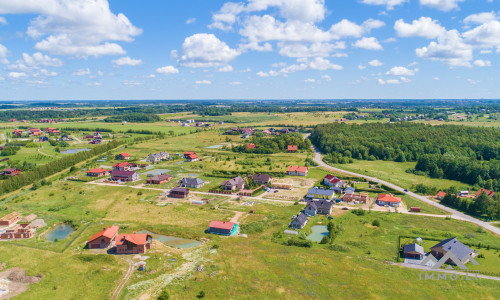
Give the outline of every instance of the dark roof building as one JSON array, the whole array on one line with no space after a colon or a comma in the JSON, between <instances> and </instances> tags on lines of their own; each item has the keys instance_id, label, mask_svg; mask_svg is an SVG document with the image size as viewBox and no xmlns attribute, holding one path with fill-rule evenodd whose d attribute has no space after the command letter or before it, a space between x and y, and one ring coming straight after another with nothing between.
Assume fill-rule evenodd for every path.
<instances>
[{"instance_id":1,"label":"dark roof building","mask_svg":"<svg viewBox=\"0 0 500 300\"><path fill-rule=\"evenodd\" d=\"M463 262L463 259L468 255L472 255L475 251L457 240L457 237L453 237L442 241L431 248L431 253L437 258L443 257L450 250L457 258Z\"/></svg>"},{"instance_id":2,"label":"dark roof building","mask_svg":"<svg viewBox=\"0 0 500 300\"><path fill-rule=\"evenodd\" d=\"M179 185L180 187L199 188L203 186L205 182L202 179L198 178L191 178L185 177L187 178L183 178L179 181Z\"/></svg>"},{"instance_id":3,"label":"dark roof building","mask_svg":"<svg viewBox=\"0 0 500 300\"><path fill-rule=\"evenodd\" d=\"M253 178L254 182L261 184L267 184L271 181L272 177L270 175L264 174L256 174L252 176L254 177Z\"/></svg>"}]
</instances>

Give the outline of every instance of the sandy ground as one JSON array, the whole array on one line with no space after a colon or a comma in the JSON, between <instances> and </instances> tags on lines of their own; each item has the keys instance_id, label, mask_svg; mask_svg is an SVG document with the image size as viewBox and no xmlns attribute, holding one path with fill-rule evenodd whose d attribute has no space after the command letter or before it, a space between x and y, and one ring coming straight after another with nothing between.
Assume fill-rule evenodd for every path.
<instances>
[{"instance_id":1,"label":"sandy ground","mask_svg":"<svg viewBox=\"0 0 500 300\"><path fill-rule=\"evenodd\" d=\"M41 276L26 276L24 270L20 268L12 268L0 273L0 300L9 299L26 291L30 284L37 283L41 281Z\"/></svg>"}]
</instances>

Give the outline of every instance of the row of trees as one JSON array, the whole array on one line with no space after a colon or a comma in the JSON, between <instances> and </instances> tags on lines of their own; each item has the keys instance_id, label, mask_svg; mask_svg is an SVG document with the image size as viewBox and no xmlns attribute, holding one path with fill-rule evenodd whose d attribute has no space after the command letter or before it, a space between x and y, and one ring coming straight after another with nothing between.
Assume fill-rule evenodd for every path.
<instances>
[{"instance_id":1,"label":"row of trees","mask_svg":"<svg viewBox=\"0 0 500 300\"><path fill-rule=\"evenodd\" d=\"M246 144L235 146L231 149L235 152L267 154L286 152L289 145L297 145L299 150L306 150L310 149L311 145L310 140L306 139L304 140L300 133L293 132L276 136L265 136L261 134L252 136L248 142L249 143L253 143L256 147L252 149L248 148L248 144Z\"/></svg>"},{"instance_id":2,"label":"row of trees","mask_svg":"<svg viewBox=\"0 0 500 300\"><path fill-rule=\"evenodd\" d=\"M496 220L500 219L500 198L497 196L492 197L488 197L484 192L480 195L474 199L468 198L462 198L457 196L457 193L448 192L447 194L441 201L442 204L452 207L469 214L475 216L487 219L491 219Z\"/></svg>"},{"instance_id":3,"label":"row of trees","mask_svg":"<svg viewBox=\"0 0 500 300\"><path fill-rule=\"evenodd\" d=\"M46 164L31 171L21 173L20 175L3 180L0 184L0 194L3 194L11 192L23 187L39 181L44 178L59 172L65 169L73 166L78 163L86 160L92 157L106 152L115 148L124 143L124 141L119 141L115 140L95 147L89 151L83 151Z\"/></svg>"},{"instance_id":4,"label":"row of trees","mask_svg":"<svg viewBox=\"0 0 500 300\"><path fill-rule=\"evenodd\" d=\"M340 162L348 162L352 159L367 160L387 160L399 162L412 161L417 162L415 170L428 173L432 177L458 180L473 185L477 184L483 187L495 190L500 190L500 131L495 128L481 128L449 125L435 126L412 123L383 124L375 123L356 125L334 123L316 126L310 137L311 141L324 153L326 158L334 159Z\"/></svg>"},{"instance_id":5,"label":"row of trees","mask_svg":"<svg viewBox=\"0 0 500 300\"><path fill-rule=\"evenodd\" d=\"M150 123L157 122L161 120L158 115L154 114L146 113L134 113L130 114L126 114L118 116L110 116L103 120L106 122L121 122L125 121L127 122L146 123Z\"/></svg>"}]
</instances>

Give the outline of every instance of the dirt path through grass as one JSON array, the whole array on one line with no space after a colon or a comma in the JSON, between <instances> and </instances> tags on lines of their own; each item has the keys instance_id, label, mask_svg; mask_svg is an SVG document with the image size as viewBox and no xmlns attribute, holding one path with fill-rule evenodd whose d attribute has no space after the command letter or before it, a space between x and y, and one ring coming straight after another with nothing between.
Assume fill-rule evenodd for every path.
<instances>
[{"instance_id":1,"label":"dirt path through grass","mask_svg":"<svg viewBox=\"0 0 500 300\"><path fill-rule=\"evenodd\" d=\"M111 299L113 300L118 300L121 293L121 292L126 284L130 278L134 270L134 264L131 258L125 258L129 265L128 269L125 275L120 281L118 285L113 293Z\"/></svg>"}]
</instances>

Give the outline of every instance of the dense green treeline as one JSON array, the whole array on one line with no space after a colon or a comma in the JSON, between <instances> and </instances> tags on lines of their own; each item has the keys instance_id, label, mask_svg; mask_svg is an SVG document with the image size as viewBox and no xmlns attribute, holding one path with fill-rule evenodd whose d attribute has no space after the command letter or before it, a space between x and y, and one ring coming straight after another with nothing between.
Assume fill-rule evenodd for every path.
<instances>
[{"instance_id":1,"label":"dense green treeline","mask_svg":"<svg viewBox=\"0 0 500 300\"><path fill-rule=\"evenodd\" d=\"M401 162L410 161L417 162L415 170L428 173L431 177L452 179L495 190L500 190L500 131L495 128L483 128L445 125L441 126L433 126L421 124L407 123L386 124L374 123L359 125L353 125L335 123L318 125L311 134L310 139L325 155L326 160L335 163L347 163L350 159L369 160L385 160Z\"/></svg>"},{"instance_id":2,"label":"dense green treeline","mask_svg":"<svg viewBox=\"0 0 500 300\"><path fill-rule=\"evenodd\" d=\"M253 153L264 154L269 154L283 152L287 152L288 145L297 145L299 150L309 150L311 146L311 142L307 139L305 141L300 133L293 132L276 136L266 136L260 133L256 134L246 143L238 146L235 146L231 149L235 152ZM256 147L252 149L248 147L248 143L253 143Z\"/></svg>"}]
</instances>

